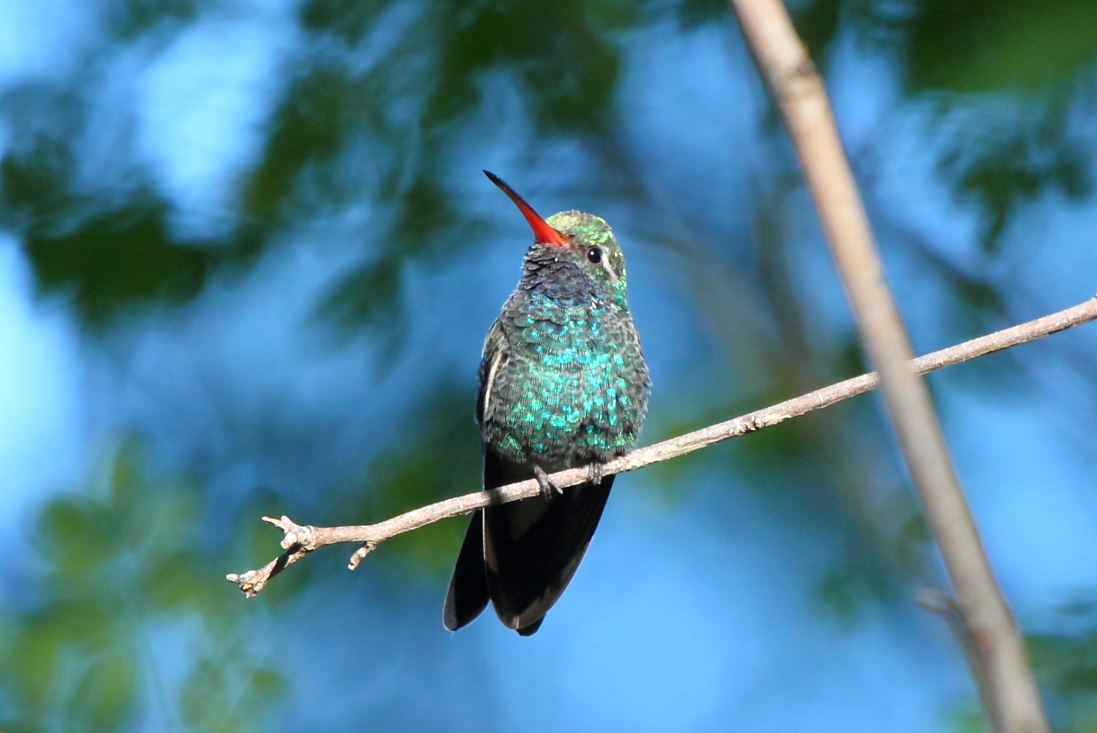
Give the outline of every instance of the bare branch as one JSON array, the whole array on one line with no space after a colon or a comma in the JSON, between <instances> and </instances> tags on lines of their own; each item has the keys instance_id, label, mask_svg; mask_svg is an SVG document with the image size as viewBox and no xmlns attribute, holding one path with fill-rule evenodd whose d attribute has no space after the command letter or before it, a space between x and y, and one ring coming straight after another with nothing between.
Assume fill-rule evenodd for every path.
<instances>
[{"instance_id":1,"label":"bare branch","mask_svg":"<svg viewBox=\"0 0 1097 733\"><path fill-rule=\"evenodd\" d=\"M1050 731L1019 631L991 569L954 468L926 385L909 366L913 351L886 279L864 207L844 150L823 81L799 39L782 0L729 0L770 93L780 110L855 315L865 349L881 376L884 399L914 484L956 594L956 610L978 653L970 656L977 680L986 685L981 691L995 729L1001 733L1038 733Z\"/></svg>"},{"instance_id":2,"label":"bare branch","mask_svg":"<svg viewBox=\"0 0 1097 733\"><path fill-rule=\"evenodd\" d=\"M284 516L280 519L262 518L283 530L282 547L287 551L259 569L226 576L228 580L237 584L248 598L257 594L269 579L313 550L332 544L354 542L362 545L352 556L349 566L354 569L363 558L385 540L443 519L473 512L477 509L539 495L540 488L535 478L487 491L482 491L441 501L371 525L332 527L301 526ZM639 449L606 464L601 470L605 476L634 470L696 451L722 441L761 429L873 390L878 384L877 374L868 373L748 414ZM1047 336L1097 319L1097 297L1071 308L919 357L912 362L914 370L923 374ZM554 485L564 488L582 483L586 478L586 467L580 467L551 474Z\"/></svg>"}]
</instances>

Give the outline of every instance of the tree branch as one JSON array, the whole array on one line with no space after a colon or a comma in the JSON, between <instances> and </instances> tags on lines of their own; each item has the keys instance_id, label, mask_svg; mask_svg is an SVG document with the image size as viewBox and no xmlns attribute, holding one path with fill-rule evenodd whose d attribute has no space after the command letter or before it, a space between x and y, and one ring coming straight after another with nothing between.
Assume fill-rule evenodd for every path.
<instances>
[{"instance_id":1,"label":"tree branch","mask_svg":"<svg viewBox=\"0 0 1097 733\"><path fill-rule=\"evenodd\" d=\"M314 550L328 545L351 542L362 544L350 559L349 568L354 569L366 555L387 539L447 518L470 513L481 508L540 495L540 488L536 480L530 479L488 491L481 491L437 502L372 525L320 527L298 525L287 517L262 519L284 530L282 545L285 552L261 568L226 576L229 581L236 583L248 598L257 594L273 576ZM605 465L601 471L605 476L634 470L696 451L722 441L761 429L873 390L880 384L876 372L855 377L751 413L636 450ZM1071 308L919 357L912 362L914 370L923 374L1047 336L1097 319L1097 297ZM586 481L586 467L580 467L552 474L552 482L563 489Z\"/></svg>"},{"instance_id":2,"label":"tree branch","mask_svg":"<svg viewBox=\"0 0 1097 733\"><path fill-rule=\"evenodd\" d=\"M913 351L884 273L868 219L842 144L823 80L799 39L782 0L729 0L772 98L780 110L848 296L865 350L881 375L884 400L914 484L956 595L956 610L977 652L969 657L992 723L999 733L1046 733L1049 727L1019 631L991 569L953 465L926 385L909 366Z\"/></svg>"}]
</instances>

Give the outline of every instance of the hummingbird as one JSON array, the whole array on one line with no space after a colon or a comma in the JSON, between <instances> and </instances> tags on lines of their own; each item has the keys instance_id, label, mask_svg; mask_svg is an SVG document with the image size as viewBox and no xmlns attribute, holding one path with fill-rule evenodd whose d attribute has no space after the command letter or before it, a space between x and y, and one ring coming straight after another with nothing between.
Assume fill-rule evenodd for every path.
<instances>
[{"instance_id":1,"label":"hummingbird","mask_svg":"<svg viewBox=\"0 0 1097 733\"><path fill-rule=\"evenodd\" d=\"M487 334L480 364L476 419L481 430L483 487L488 490L535 477L542 495L475 511L457 559L444 606L443 625L454 632L478 617L490 599L501 622L524 637L535 633L572 578L585 553L601 517L615 477L601 475L601 465L635 447L646 412L651 382L629 307L624 255L609 225L599 216L572 210L544 219L501 178L487 171L483 173L515 203L533 230L534 240L525 255L521 279ZM551 472L588 465L585 483L562 491L548 479Z\"/></svg>"}]
</instances>

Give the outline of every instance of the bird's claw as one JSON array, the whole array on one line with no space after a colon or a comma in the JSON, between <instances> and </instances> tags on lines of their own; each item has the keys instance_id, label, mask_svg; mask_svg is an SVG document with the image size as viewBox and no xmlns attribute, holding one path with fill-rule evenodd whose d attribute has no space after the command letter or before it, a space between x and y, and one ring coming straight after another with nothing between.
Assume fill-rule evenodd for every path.
<instances>
[{"instance_id":1,"label":"bird's claw","mask_svg":"<svg viewBox=\"0 0 1097 733\"><path fill-rule=\"evenodd\" d=\"M540 487L542 497L547 500L563 493L563 490L552 481L547 473L539 465L534 465L534 469L535 477Z\"/></svg>"},{"instance_id":2,"label":"bird's claw","mask_svg":"<svg viewBox=\"0 0 1097 733\"><path fill-rule=\"evenodd\" d=\"M598 463L592 463L587 465L587 483L594 485L600 485L603 479L602 464Z\"/></svg>"}]
</instances>

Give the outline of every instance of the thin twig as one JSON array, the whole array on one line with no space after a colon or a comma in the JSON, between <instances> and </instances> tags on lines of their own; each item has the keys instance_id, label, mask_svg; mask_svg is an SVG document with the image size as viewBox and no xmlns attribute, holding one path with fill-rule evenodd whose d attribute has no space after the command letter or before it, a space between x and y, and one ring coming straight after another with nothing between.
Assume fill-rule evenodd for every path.
<instances>
[{"instance_id":1,"label":"thin twig","mask_svg":"<svg viewBox=\"0 0 1097 733\"><path fill-rule=\"evenodd\" d=\"M986 666L980 661L980 652L963 619L955 599L935 589L923 588L918 591L915 599L919 606L940 616L947 624L953 633L969 664L977 678L977 684L983 706L991 720L992 727L996 730L1001 730L1002 721L998 720L999 708L989 696L993 687L986 677Z\"/></svg>"},{"instance_id":2,"label":"thin twig","mask_svg":"<svg viewBox=\"0 0 1097 733\"><path fill-rule=\"evenodd\" d=\"M473 512L477 509L539 495L540 488L536 480L530 479L488 491L481 491L441 501L371 525L320 527L298 525L287 517L262 519L284 530L281 546L287 551L261 568L227 576L250 598L259 592L269 579L313 550L332 544L352 542L363 544L353 555L349 564L352 570L371 551L387 539L443 519ZM877 374L868 373L751 413L636 450L605 465L601 473L608 475L630 471L696 451L722 441L761 429L870 391L878 386ZM1050 335L1097 319L1097 297L1071 308L950 347L912 360L913 368L923 374ZM580 467L552 474L551 481L561 488L577 485L587 479L586 467Z\"/></svg>"},{"instance_id":3,"label":"thin twig","mask_svg":"<svg viewBox=\"0 0 1097 733\"><path fill-rule=\"evenodd\" d=\"M1049 728L1021 636L991 569L953 465L928 390L909 365L913 351L887 281L861 198L844 150L823 81L799 39L782 0L729 0L762 76L781 113L854 312L863 345L881 377L885 403L930 528L939 549L955 593L957 612L978 653L970 657L993 724L1000 733L1045 733Z\"/></svg>"}]
</instances>

